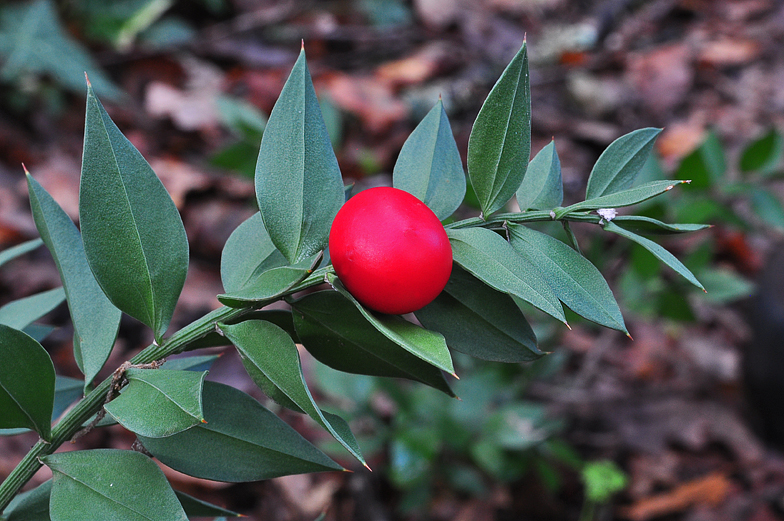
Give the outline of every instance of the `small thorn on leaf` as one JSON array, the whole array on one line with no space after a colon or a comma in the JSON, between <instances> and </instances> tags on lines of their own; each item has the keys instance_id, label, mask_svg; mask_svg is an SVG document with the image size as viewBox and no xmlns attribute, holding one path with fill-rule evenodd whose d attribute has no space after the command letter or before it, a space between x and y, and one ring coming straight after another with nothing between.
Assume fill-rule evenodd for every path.
<instances>
[{"instance_id":1,"label":"small thorn on leaf","mask_svg":"<svg viewBox=\"0 0 784 521\"><path fill-rule=\"evenodd\" d=\"M301 52L304 52L304 39L305 38L301 39Z\"/></svg>"},{"instance_id":2,"label":"small thorn on leaf","mask_svg":"<svg viewBox=\"0 0 784 521\"><path fill-rule=\"evenodd\" d=\"M85 71L84 73L87 86L89 87L87 88L91 87L91 83L88 76L87 72Z\"/></svg>"},{"instance_id":3,"label":"small thorn on leaf","mask_svg":"<svg viewBox=\"0 0 784 521\"><path fill-rule=\"evenodd\" d=\"M626 335L629 339L633 341L634 340L631 334L627 332Z\"/></svg>"},{"instance_id":4,"label":"small thorn on leaf","mask_svg":"<svg viewBox=\"0 0 784 521\"><path fill-rule=\"evenodd\" d=\"M25 175L30 175L30 173L26 167L24 163L22 163L22 167L24 171Z\"/></svg>"},{"instance_id":5,"label":"small thorn on leaf","mask_svg":"<svg viewBox=\"0 0 784 521\"><path fill-rule=\"evenodd\" d=\"M572 329L570 325L569 326L568 322L564 321L564 323L569 330L571 331Z\"/></svg>"}]
</instances>

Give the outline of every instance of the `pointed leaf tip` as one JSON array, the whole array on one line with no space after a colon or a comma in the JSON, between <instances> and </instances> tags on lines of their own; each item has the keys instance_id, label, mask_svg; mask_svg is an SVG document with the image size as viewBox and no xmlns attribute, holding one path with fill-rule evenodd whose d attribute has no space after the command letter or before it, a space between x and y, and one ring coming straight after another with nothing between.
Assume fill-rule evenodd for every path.
<instances>
[{"instance_id":1,"label":"pointed leaf tip","mask_svg":"<svg viewBox=\"0 0 784 521\"><path fill-rule=\"evenodd\" d=\"M91 88L92 86L88 76L88 74L86 71L84 72L86 84L88 88Z\"/></svg>"}]
</instances>

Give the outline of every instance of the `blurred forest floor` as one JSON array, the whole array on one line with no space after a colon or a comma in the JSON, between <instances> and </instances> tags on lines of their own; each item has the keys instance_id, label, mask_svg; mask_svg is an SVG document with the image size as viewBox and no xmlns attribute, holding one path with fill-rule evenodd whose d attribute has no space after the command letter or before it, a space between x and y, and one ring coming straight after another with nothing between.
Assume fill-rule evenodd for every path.
<instances>
[{"instance_id":1,"label":"blurred forest floor","mask_svg":"<svg viewBox=\"0 0 784 521\"><path fill-rule=\"evenodd\" d=\"M29 209L21 162L76 220L84 110L82 70L87 70L109 114L155 169L181 211L191 245L191 267L172 328L182 326L218 305L220 250L233 229L256 210L251 176L260 132L303 43L345 180L364 186L389 183L397 152L415 125L442 96L463 159L473 119L499 74L527 37L530 58L534 153L555 138L563 169L566 203L580 199L592 164L610 141L638 127L664 127L656 148L662 167L669 173L714 130L732 163L746 143L784 122L784 4L775 0L489 0L179 1L134 3L163 6L148 25L122 24L123 12L90 0L58 2L56 14L46 2L7 2L0 7L0 249L38 236ZM755 334L737 303L715 303L697 291L675 287L688 312L658 318L633 300L649 301L648 286L620 301L633 339L577 323L572 331L557 331L547 340L562 362L554 375L534 381L525 392L566 425L559 435L585 459L612 459L629 477L628 487L597 513L595 519L768 521L784 518L784 457L753 428L757 405L743 396L743 353ZM166 470L176 487L259 520L314 520L324 511L326 520L576 520L583 505L583 487L576 471L555 464L557 487L535 472L473 494L436 482L420 505L404 514L398 503L404 495L386 476L390 450L381 447L369 461L374 470L286 478L237 485L210 483ZM667 240L680 258L709 243L712 262L724 270L753 281L782 233L771 226L734 226L718 219L711 230ZM0 269L0 304L61 284L48 252L40 249ZM11 52L19 17L53 17L61 20L62 35L40 20L35 36L69 52L61 60L36 54L35 45ZM71 352L71 331L63 326L46 341L60 374L79 377ZM107 368L117 366L152 339L129 318ZM228 382L260 397L236 358L229 353L217 361L208 378ZM133 436L117 427L92 432L66 449L96 446L130 448ZM6 475L35 440L29 435L0 439L0 476ZM611 248L600 264L614 288L634 260L629 251ZM313 426L292 414L286 417L308 437L320 437ZM81 42L91 53L82 56L61 45L62 39ZM49 317L52 324L66 324L68 312L63 305ZM649 276L667 286L674 280L665 270ZM389 403L375 396L374 407L387 411ZM48 478L45 468L35 477L37 484ZM781 405L784 395L768 397ZM590 238L590 228L576 232Z\"/></svg>"}]
</instances>

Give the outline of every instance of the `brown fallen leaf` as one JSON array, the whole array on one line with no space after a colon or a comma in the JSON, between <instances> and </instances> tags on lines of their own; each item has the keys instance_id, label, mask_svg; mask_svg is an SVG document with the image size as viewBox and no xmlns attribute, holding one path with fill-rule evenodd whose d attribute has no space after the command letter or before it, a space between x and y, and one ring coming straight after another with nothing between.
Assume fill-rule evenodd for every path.
<instances>
[{"instance_id":1,"label":"brown fallen leaf","mask_svg":"<svg viewBox=\"0 0 784 521\"><path fill-rule=\"evenodd\" d=\"M422 83L436 76L445 69L453 53L445 42L436 41L425 45L412 54L404 58L384 63L375 70L375 77L381 81L395 88Z\"/></svg>"},{"instance_id":2,"label":"brown fallen leaf","mask_svg":"<svg viewBox=\"0 0 784 521\"><path fill-rule=\"evenodd\" d=\"M671 491L647 497L638 501L632 506L619 509L620 515L634 521L643 521L665 515L681 512L695 505L717 506L725 500L732 488L732 483L725 472L715 472L703 477L681 484Z\"/></svg>"},{"instance_id":3,"label":"brown fallen leaf","mask_svg":"<svg viewBox=\"0 0 784 521\"><path fill-rule=\"evenodd\" d=\"M750 62L758 58L761 53L762 49L758 41L747 39L722 38L708 43L699 51L698 60L700 64L721 68L742 65Z\"/></svg>"},{"instance_id":4,"label":"brown fallen leaf","mask_svg":"<svg viewBox=\"0 0 784 521\"><path fill-rule=\"evenodd\" d=\"M688 44L679 43L670 45L665 45L644 53L630 53L627 65L627 77L641 97L643 103L654 113L668 112L681 103L691 87L694 77L694 73L692 65L692 50Z\"/></svg>"},{"instance_id":5,"label":"brown fallen leaf","mask_svg":"<svg viewBox=\"0 0 784 521\"><path fill-rule=\"evenodd\" d=\"M370 76L354 76L335 72L325 79L325 87L334 103L344 110L353 113L361 119L364 127L374 134L379 134L387 130L393 125L408 117L408 105L394 95L392 88L386 83Z\"/></svg>"}]
</instances>

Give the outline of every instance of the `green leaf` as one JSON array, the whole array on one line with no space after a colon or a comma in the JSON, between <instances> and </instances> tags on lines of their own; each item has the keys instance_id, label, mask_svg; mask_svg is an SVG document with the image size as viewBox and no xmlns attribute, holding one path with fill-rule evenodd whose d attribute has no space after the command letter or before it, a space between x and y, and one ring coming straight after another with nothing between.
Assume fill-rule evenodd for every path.
<instances>
[{"instance_id":1,"label":"green leaf","mask_svg":"<svg viewBox=\"0 0 784 521\"><path fill-rule=\"evenodd\" d=\"M192 356L174 358L170 357L159 369L178 371L184 371L183 370L200 372L209 370L214 361L218 359L221 355L198 355ZM228 345L228 342L227 342L221 345Z\"/></svg>"},{"instance_id":2,"label":"green leaf","mask_svg":"<svg viewBox=\"0 0 784 521\"><path fill-rule=\"evenodd\" d=\"M315 358L326 365L343 372L376 376L405 378L418 381L454 396L440 370L405 350L390 340L371 325L357 307L337 291L319 291L303 297L291 303L294 313L294 322L300 341Z\"/></svg>"},{"instance_id":3,"label":"green leaf","mask_svg":"<svg viewBox=\"0 0 784 521\"><path fill-rule=\"evenodd\" d=\"M107 361L115 342L121 317L121 311L113 306L101 289L91 271L85 253L80 233L68 216L39 183L26 172L31 207L36 226L42 238L53 257L60 274L74 329L74 355L78 366L85 376L85 385L89 385Z\"/></svg>"},{"instance_id":4,"label":"green leaf","mask_svg":"<svg viewBox=\"0 0 784 521\"><path fill-rule=\"evenodd\" d=\"M507 294L500 293L488 286L458 267L454 267L449 280L443 292L432 302L414 313L425 328L443 334L450 348L484 360L512 363L535 360L543 354L538 347L535 335L519 308Z\"/></svg>"},{"instance_id":5,"label":"green leaf","mask_svg":"<svg viewBox=\"0 0 784 521\"><path fill-rule=\"evenodd\" d=\"M292 266L283 266L270 269L258 275L242 288L229 294L222 294L217 296L218 300L226 306L238 308L250 307L268 302L283 295L307 277L320 262L323 256L319 251L314 256L304 259Z\"/></svg>"},{"instance_id":6,"label":"green leaf","mask_svg":"<svg viewBox=\"0 0 784 521\"><path fill-rule=\"evenodd\" d=\"M62 413L76 401L83 396L84 383L80 380L57 375L55 381L54 402L51 419L52 423L59 418ZM24 427L15 429L0 429L0 436L11 436L30 431Z\"/></svg>"},{"instance_id":7,"label":"green leaf","mask_svg":"<svg viewBox=\"0 0 784 521\"><path fill-rule=\"evenodd\" d=\"M603 504L609 502L613 495L623 490L628 486L629 480L628 476L611 460L603 460L587 463L581 472L581 479L585 486L586 499L594 503Z\"/></svg>"},{"instance_id":8,"label":"green leaf","mask_svg":"<svg viewBox=\"0 0 784 521\"><path fill-rule=\"evenodd\" d=\"M657 136L661 133L661 129L653 128L645 128L634 131L619 138L610 144L600 156L593 168L588 180L586 192L586 199L592 199L618 192L629 188L650 154Z\"/></svg>"},{"instance_id":9,"label":"green leaf","mask_svg":"<svg viewBox=\"0 0 784 521\"><path fill-rule=\"evenodd\" d=\"M616 208L630 206L639 203L657 196L669 191L677 185L685 183L688 181L675 181L665 180L663 181L654 181L637 186L573 204L568 207L555 211L557 219L573 212L609 208Z\"/></svg>"},{"instance_id":10,"label":"green leaf","mask_svg":"<svg viewBox=\"0 0 784 521\"><path fill-rule=\"evenodd\" d=\"M555 142L551 140L530 162L525 175L521 184L516 193L516 197L521 211L532 209L546 210L561 206L563 199L563 186L560 161L555 146Z\"/></svg>"},{"instance_id":11,"label":"green leaf","mask_svg":"<svg viewBox=\"0 0 784 521\"><path fill-rule=\"evenodd\" d=\"M262 218L273 243L291 263L307 258L326 248L332 220L344 201L343 185L337 161L323 120L307 66L303 49L271 113L260 146L255 179L257 199Z\"/></svg>"},{"instance_id":12,"label":"green leaf","mask_svg":"<svg viewBox=\"0 0 784 521\"><path fill-rule=\"evenodd\" d=\"M334 288L354 305L371 325L384 336L410 353L446 372L455 375L453 364L445 339L441 334L422 328L396 315L379 314L371 312L365 308L352 296L335 275L327 274L327 280Z\"/></svg>"},{"instance_id":13,"label":"green leaf","mask_svg":"<svg viewBox=\"0 0 784 521\"><path fill-rule=\"evenodd\" d=\"M4 513L5 517L1 518L7 521L51 521L49 514L49 510L50 494L52 486L52 480L48 480L35 488L17 495L9 504Z\"/></svg>"},{"instance_id":14,"label":"green leaf","mask_svg":"<svg viewBox=\"0 0 784 521\"><path fill-rule=\"evenodd\" d=\"M480 228L447 229L453 251L454 261L487 285L501 292L516 296L565 323L567 323L560 302L536 266L518 255L508 242L491 230Z\"/></svg>"},{"instance_id":15,"label":"green leaf","mask_svg":"<svg viewBox=\"0 0 784 521\"><path fill-rule=\"evenodd\" d=\"M621 331L628 334L621 312L610 288L598 269L589 261L572 248L559 240L524 226L510 223L508 228L510 233L510 243L517 252L539 268L558 298L576 313L603 326Z\"/></svg>"},{"instance_id":16,"label":"green leaf","mask_svg":"<svg viewBox=\"0 0 784 521\"><path fill-rule=\"evenodd\" d=\"M204 421L202 409L202 389L207 371L201 372L158 369L137 369L132 368L124 372L129 384L118 397L105 405L106 411L127 429L139 435L152 438L169 436L190 428Z\"/></svg>"},{"instance_id":17,"label":"green leaf","mask_svg":"<svg viewBox=\"0 0 784 521\"><path fill-rule=\"evenodd\" d=\"M751 190L751 205L753 210L758 217L766 223L780 229L784 229L784 208L778 198L768 190L761 188L755 188Z\"/></svg>"},{"instance_id":18,"label":"green leaf","mask_svg":"<svg viewBox=\"0 0 784 521\"><path fill-rule=\"evenodd\" d=\"M677 234L697 231L709 228L712 225L704 224L670 224L648 217L636 215L630 215L628 216L616 216L613 220L625 229L635 233L641 233L662 235Z\"/></svg>"},{"instance_id":19,"label":"green leaf","mask_svg":"<svg viewBox=\"0 0 784 521\"><path fill-rule=\"evenodd\" d=\"M706 289L705 300L713 304L721 305L733 302L751 296L755 291L755 285L736 273L726 268L719 268L717 269L706 269L699 271L700 278Z\"/></svg>"},{"instance_id":20,"label":"green leaf","mask_svg":"<svg viewBox=\"0 0 784 521\"><path fill-rule=\"evenodd\" d=\"M40 344L24 333L0 323L0 428L11 428L20 427L34 429L44 440L49 440L51 431L51 423L54 399L55 376L53 364L47 352Z\"/></svg>"},{"instance_id":21,"label":"green leaf","mask_svg":"<svg viewBox=\"0 0 784 521\"><path fill-rule=\"evenodd\" d=\"M239 291L268 270L285 265L287 260L276 248L269 236L259 213L257 212L237 227L230 236L223 249L221 260L221 277L224 288L227 293Z\"/></svg>"},{"instance_id":22,"label":"green leaf","mask_svg":"<svg viewBox=\"0 0 784 521\"><path fill-rule=\"evenodd\" d=\"M656 257L678 273L695 286L705 291L705 289L688 268L681 263L675 256L658 244L646 238L629 231L613 223L613 221L609 221L604 224L604 230L615 233L635 242L645 248Z\"/></svg>"},{"instance_id":23,"label":"green leaf","mask_svg":"<svg viewBox=\"0 0 784 521\"><path fill-rule=\"evenodd\" d=\"M42 460L53 471L53 483L51 491L50 506L52 521L91 521L97 519L108 521L188 521L185 512L161 470L150 458L138 452L112 449L97 449L58 453L47 456Z\"/></svg>"},{"instance_id":24,"label":"green leaf","mask_svg":"<svg viewBox=\"0 0 784 521\"><path fill-rule=\"evenodd\" d=\"M230 386L207 381L204 385L203 402L206 423L165 438L139 438L146 449L167 466L191 476L226 482L240 482L262 480L285 475L343 469L335 463L280 419L248 395Z\"/></svg>"},{"instance_id":25,"label":"green leaf","mask_svg":"<svg viewBox=\"0 0 784 521\"><path fill-rule=\"evenodd\" d=\"M757 172L763 175L768 175L776 172L780 165L782 157L784 154L784 139L775 128L771 128L766 134L749 144L742 152L739 165L742 173Z\"/></svg>"},{"instance_id":26,"label":"green leaf","mask_svg":"<svg viewBox=\"0 0 784 521\"><path fill-rule=\"evenodd\" d=\"M393 172L393 186L411 193L426 204L436 215L441 220L448 218L460 205L466 193L466 180L457 146L441 99L434 106L406 140L397 159Z\"/></svg>"},{"instance_id":27,"label":"green leaf","mask_svg":"<svg viewBox=\"0 0 784 521\"><path fill-rule=\"evenodd\" d=\"M467 157L468 174L484 215L488 216L503 207L515 193L524 178L530 157L531 110L527 47L525 41L521 48L506 68L486 99L475 121L469 139Z\"/></svg>"},{"instance_id":28,"label":"green leaf","mask_svg":"<svg viewBox=\"0 0 784 521\"><path fill-rule=\"evenodd\" d=\"M31 73L41 75L51 75L62 86L74 92L82 92L85 70L93 80L96 89L104 95L113 99L121 98L122 93L96 65L87 50L80 45L65 32L57 16L55 4L48 0L40 0L10 5L3 5L0 11L0 55L5 58L0 74L3 81L16 80Z\"/></svg>"},{"instance_id":29,"label":"green leaf","mask_svg":"<svg viewBox=\"0 0 784 521\"><path fill-rule=\"evenodd\" d=\"M18 329L23 329L50 312L65 300L64 288L60 287L46 291L27 297L10 302L0 308L0 324L6 325Z\"/></svg>"},{"instance_id":30,"label":"green leaf","mask_svg":"<svg viewBox=\"0 0 784 521\"><path fill-rule=\"evenodd\" d=\"M228 517L245 517L240 514L207 502L194 497L179 491L175 490L175 493L186 514L190 517L215 517L219 516Z\"/></svg>"},{"instance_id":31,"label":"green leaf","mask_svg":"<svg viewBox=\"0 0 784 521\"><path fill-rule=\"evenodd\" d=\"M705 140L699 147L681 161L675 174L676 179L691 180L690 188L694 190L705 189L718 184L726 172L726 160L724 151L720 141L714 130L710 131Z\"/></svg>"},{"instance_id":32,"label":"green leaf","mask_svg":"<svg viewBox=\"0 0 784 521\"><path fill-rule=\"evenodd\" d=\"M366 464L355 438L343 418L322 411L315 402L308 388L304 377L297 347L291 338L284 330L272 323L252 319L235 325L219 325L220 329L239 351L245 369L260 388L271 398L282 405L307 414L327 431L356 458L364 465Z\"/></svg>"},{"instance_id":33,"label":"green leaf","mask_svg":"<svg viewBox=\"0 0 784 521\"><path fill-rule=\"evenodd\" d=\"M0 251L0 266L11 260L36 249L44 243L41 239L34 239Z\"/></svg>"},{"instance_id":34,"label":"green leaf","mask_svg":"<svg viewBox=\"0 0 784 521\"><path fill-rule=\"evenodd\" d=\"M173 311L183 286L188 268L188 242L180 215L163 185L139 152L114 124L88 84L87 108L80 194L80 223L87 260L100 286L116 307L152 328L156 339L160 341L170 322Z\"/></svg>"}]
</instances>

